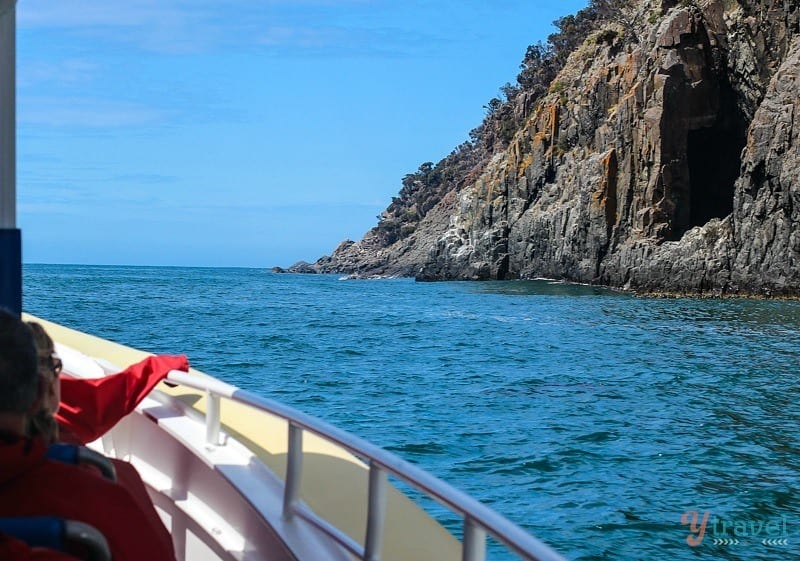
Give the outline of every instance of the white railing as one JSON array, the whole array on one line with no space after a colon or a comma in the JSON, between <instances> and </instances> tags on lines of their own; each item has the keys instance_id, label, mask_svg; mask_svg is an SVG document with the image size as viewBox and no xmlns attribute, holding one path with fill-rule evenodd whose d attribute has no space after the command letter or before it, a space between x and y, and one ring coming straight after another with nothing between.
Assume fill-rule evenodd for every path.
<instances>
[{"instance_id":1,"label":"white railing","mask_svg":"<svg viewBox=\"0 0 800 561\"><path fill-rule=\"evenodd\" d=\"M383 538L389 473L435 500L463 518L462 561L484 561L486 556L486 538L488 534L525 561L565 561L565 558L515 524L476 500L423 470L364 440L279 402L262 397L212 378L206 378L172 370L167 378L171 382L206 392L207 404L205 419L207 442L214 445L220 445L220 398L227 398L286 420L288 424L288 448L283 500L283 516L287 519L299 516L322 531L363 561L379 561ZM349 536L308 509L298 507L300 483L302 475L302 439L305 430L338 445L367 462L369 469L367 524L363 547Z\"/></svg>"}]
</instances>

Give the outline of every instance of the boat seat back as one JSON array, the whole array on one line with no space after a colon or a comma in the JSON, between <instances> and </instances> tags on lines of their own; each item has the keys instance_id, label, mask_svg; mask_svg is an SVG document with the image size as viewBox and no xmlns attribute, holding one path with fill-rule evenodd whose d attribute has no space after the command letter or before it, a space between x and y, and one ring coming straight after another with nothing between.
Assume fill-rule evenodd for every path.
<instances>
[{"instance_id":1,"label":"boat seat back","mask_svg":"<svg viewBox=\"0 0 800 561\"><path fill-rule=\"evenodd\" d=\"M117 481L116 470L110 459L100 453L83 446L62 443L58 443L50 446L47 452L46 457L51 460L76 465L86 464L96 467L105 478L113 481Z\"/></svg>"},{"instance_id":2,"label":"boat seat back","mask_svg":"<svg viewBox=\"0 0 800 561\"><path fill-rule=\"evenodd\" d=\"M0 531L24 542L31 547L43 548L68 553L86 561L111 561L112 557L105 537L93 526L78 521L66 520L56 517L47 516L43 517L12 517L0 518Z\"/></svg>"}]
</instances>

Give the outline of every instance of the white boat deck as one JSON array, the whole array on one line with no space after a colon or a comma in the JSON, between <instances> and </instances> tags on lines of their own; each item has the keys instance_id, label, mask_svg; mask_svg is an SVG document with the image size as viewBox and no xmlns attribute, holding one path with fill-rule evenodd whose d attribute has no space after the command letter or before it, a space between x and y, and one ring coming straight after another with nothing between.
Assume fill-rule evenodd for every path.
<instances>
[{"instance_id":1,"label":"white boat deck","mask_svg":"<svg viewBox=\"0 0 800 561\"><path fill-rule=\"evenodd\" d=\"M139 470L156 507L172 535L179 561L285 560L312 561L364 560L375 561L484 561L488 535L525 560L560 561L564 558L500 515L415 466L371 444L280 403L246 392L195 371L171 373L168 379L179 386L160 385L138 408L92 446L105 454L130 461ZM29 320L40 321L56 342L67 373L81 377L99 377L143 358L147 354L28 316ZM464 538L461 542L388 481L388 474L397 477L464 518Z\"/></svg>"}]
</instances>

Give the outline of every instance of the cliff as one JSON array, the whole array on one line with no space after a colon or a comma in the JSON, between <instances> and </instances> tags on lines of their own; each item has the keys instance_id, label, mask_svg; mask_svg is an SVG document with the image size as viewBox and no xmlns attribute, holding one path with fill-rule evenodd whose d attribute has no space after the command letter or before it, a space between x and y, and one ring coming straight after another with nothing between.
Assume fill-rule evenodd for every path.
<instances>
[{"instance_id":1,"label":"cliff","mask_svg":"<svg viewBox=\"0 0 800 561\"><path fill-rule=\"evenodd\" d=\"M472 139L439 164L426 164L403 180L403 187L378 224L359 242L347 241L314 265L315 270L359 275L412 275L422 280L548 278L615 286L646 292L779 295L800 296L800 160L800 108L800 9L796 0L629 1L580 27L581 40L550 77L544 72L549 88L541 90L541 79L510 90L509 100L491 105L493 112Z\"/></svg>"}]
</instances>

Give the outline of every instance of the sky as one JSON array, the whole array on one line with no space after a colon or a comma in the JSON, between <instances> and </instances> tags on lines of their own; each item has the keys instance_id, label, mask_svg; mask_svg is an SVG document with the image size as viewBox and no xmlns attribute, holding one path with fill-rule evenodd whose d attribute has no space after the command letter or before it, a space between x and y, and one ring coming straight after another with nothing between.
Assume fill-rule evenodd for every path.
<instances>
[{"instance_id":1,"label":"sky","mask_svg":"<svg viewBox=\"0 0 800 561\"><path fill-rule=\"evenodd\" d=\"M585 0L19 0L17 6L18 222L23 231L23 260L27 263L241 267L286 266L330 254L343 239L360 240L401 187L401 178L424 162L441 160L482 122L486 104L506 82L514 82L527 46L548 37L554 19L583 8Z\"/></svg>"}]
</instances>

